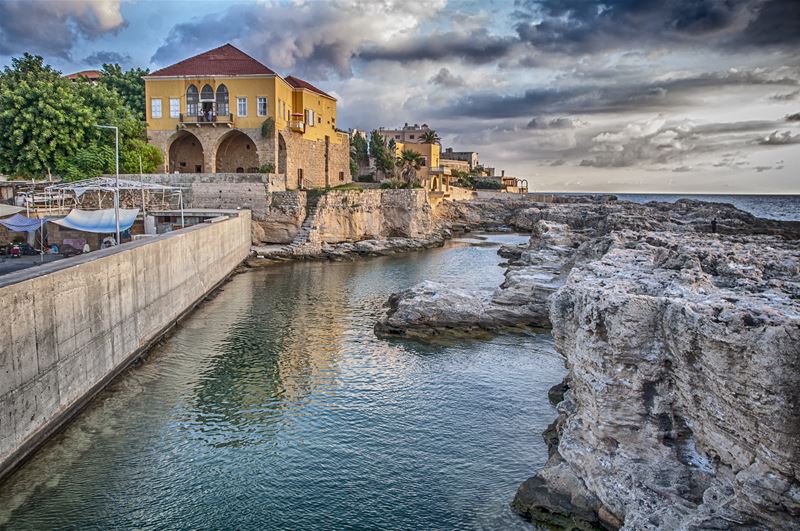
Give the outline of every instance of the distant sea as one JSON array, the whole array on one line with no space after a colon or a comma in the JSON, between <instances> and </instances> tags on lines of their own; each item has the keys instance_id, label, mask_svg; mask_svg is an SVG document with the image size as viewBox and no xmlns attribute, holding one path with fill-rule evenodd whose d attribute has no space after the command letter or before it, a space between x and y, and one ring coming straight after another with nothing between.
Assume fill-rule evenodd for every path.
<instances>
[{"instance_id":1,"label":"distant sea","mask_svg":"<svg viewBox=\"0 0 800 531\"><path fill-rule=\"evenodd\" d=\"M642 203L653 201L672 202L682 199L690 199L702 201L726 203L732 204L741 210L749 212L757 217L781 220L793 220L800 221L800 195L717 195L695 194L614 194L618 199ZM566 195L584 195L571 193Z\"/></svg>"}]
</instances>

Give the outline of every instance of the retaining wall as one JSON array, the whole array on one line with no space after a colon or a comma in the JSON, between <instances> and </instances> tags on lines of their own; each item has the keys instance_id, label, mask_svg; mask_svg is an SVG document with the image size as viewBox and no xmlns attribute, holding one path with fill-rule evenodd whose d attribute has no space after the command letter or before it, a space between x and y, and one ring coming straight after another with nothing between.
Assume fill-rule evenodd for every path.
<instances>
[{"instance_id":1,"label":"retaining wall","mask_svg":"<svg viewBox=\"0 0 800 531\"><path fill-rule=\"evenodd\" d=\"M59 261L0 277L0 305L5 315L0 324L0 477L10 472L72 416L109 382L145 351L224 279L248 255L250 248L250 211L240 211L221 221L197 225L182 230L69 259Z\"/></svg>"}]
</instances>

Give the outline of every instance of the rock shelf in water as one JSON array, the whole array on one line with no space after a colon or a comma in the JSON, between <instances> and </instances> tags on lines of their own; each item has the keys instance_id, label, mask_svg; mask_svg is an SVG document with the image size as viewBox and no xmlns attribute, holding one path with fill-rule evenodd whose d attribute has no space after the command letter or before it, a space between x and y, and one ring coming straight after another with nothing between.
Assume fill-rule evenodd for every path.
<instances>
[{"instance_id":1,"label":"rock shelf in water","mask_svg":"<svg viewBox=\"0 0 800 531\"><path fill-rule=\"evenodd\" d=\"M642 204L605 202L541 205L516 210L497 221L534 230L530 245L500 250L509 260L505 283L493 293L474 294L429 283L392 297L387 315L375 328L382 334L417 337L550 324L556 345L569 367L565 385L552 393L559 416L544 435L551 451L547 466L521 485L512 505L521 515L567 528L686 529L800 529L800 224L757 219L732 207L692 201ZM474 217L485 221L501 211L493 206L485 217L474 214L482 208L475 204L454 206L457 224ZM723 234L709 234L709 220L716 217Z\"/></svg>"}]
</instances>

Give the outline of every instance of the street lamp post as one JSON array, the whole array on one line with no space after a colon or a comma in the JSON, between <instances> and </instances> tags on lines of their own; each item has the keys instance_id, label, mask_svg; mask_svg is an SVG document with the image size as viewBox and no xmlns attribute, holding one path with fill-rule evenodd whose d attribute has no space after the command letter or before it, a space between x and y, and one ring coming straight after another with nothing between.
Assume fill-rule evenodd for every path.
<instances>
[{"instance_id":1,"label":"street lamp post","mask_svg":"<svg viewBox=\"0 0 800 531\"><path fill-rule=\"evenodd\" d=\"M113 129L115 132L115 167L116 171L114 200L115 216L116 238L116 246L121 244L120 236L119 211L119 134L119 130L117 126L103 125L95 125L95 127L107 129Z\"/></svg>"}]
</instances>

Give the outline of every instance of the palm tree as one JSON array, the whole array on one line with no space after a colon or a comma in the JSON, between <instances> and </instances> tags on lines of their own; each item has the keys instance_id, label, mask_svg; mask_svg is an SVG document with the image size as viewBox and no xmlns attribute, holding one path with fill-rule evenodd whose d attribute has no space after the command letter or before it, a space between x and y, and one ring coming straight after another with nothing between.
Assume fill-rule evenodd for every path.
<instances>
[{"instance_id":1,"label":"palm tree","mask_svg":"<svg viewBox=\"0 0 800 531\"><path fill-rule=\"evenodd\" d=\"M440 144L441 139L435 130L428 130L423 133L420 137L420 143L427 144Z\"/></svg>"},{"instance_id":2,"label":"palm tree","mask_svg":"<svg viewBox=\"0 0 800 531\"><path fill-rule=\"evenodd\" d=\"M416 176L416 172L421 168L424 162L424 157L420 154L408 149L402 151L401 155L397 158L397 166L400 170L401 175L403 176L407 183L411 183L414 176Z\"/></svg>"}]
</instances>

